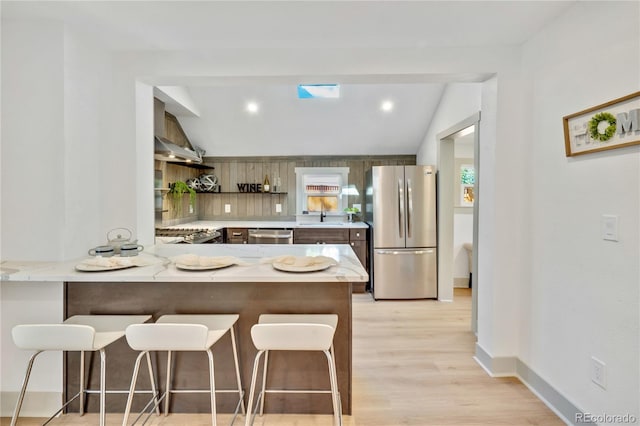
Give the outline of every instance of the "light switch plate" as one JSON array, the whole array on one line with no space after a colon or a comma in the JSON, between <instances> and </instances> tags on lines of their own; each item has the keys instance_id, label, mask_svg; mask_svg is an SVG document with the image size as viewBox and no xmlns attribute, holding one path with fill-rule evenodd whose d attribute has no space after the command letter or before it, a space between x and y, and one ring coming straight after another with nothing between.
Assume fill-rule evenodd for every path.
<instances>
[{"instance_id":1,"label":"light switch plate","mask_svg":"<svg viewBox=\"0 0 640 426\"><path fill-rule=\"evenodd\" d=\"M603 240L614 241L618 241L618 215L602 215L601 222L601 231Z\"/></svg>"},{"instance_id":2,"label":"light switch plate","mask_svg":"<svg viewBox=\"0 0 640 426\"><path fill-rule=\"evenodd\" d=\"M282 211L282 206L281 204L277 204L276 203L275 208L276 213L281 213Z\"/></svg>"},{"instance_id":3,"label":"light switch plate","mask_svg":"<svg viewBox=\"0 0 640 426\"><path fill-rule=\"evenodd\" d=\"M225 207L225 213L230 213L231 211L231 205L229 204L225 204L224 209Z\"/></svg>"}]
</instances>

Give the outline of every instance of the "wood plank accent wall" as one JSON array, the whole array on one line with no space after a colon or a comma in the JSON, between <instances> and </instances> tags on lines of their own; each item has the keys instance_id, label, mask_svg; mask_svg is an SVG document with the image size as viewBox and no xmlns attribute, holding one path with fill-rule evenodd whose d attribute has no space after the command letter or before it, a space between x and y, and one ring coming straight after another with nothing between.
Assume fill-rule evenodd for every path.
<instances>
[{"instance_id":1,"label":"wood plank accent wall","mask_svg":"<svg viewBox=\"0 0 640 426\"><path fill-rule=\"evenodd\" d=\"M292 220L296 213L296 167L349 167L349 184L355 185L359 192L360 196L349 196L349 206L355 203L364 204L365 173L374 165L416 165L416 155L395 155L393 156L379 156L317 157L313 156L293 157L205 157L205 163L215 167L214 173L222 186L220 194L198 193L197 210L198 218L204 220L240 220L244 219L279 220ZM238 193L237 183L262 183L266 174L268 175L272 188L276 181L276 177L280 177L284 194L260 194ZM231 204L231 213L224 213L224 204ZM275 212L276 204L282 204L282 213ZM201 171L190 169L193 177L197 177Z\"/></svg>"},{"instance_id":2,"label":"wood plank accent wall","mask_svg":"<svg viewBox=\"0 0 640 426\"><path fill-rule=\"evenodd\" d=\"M198 220L197 202L192 214L189 213L189 195L184 195L180 207L170 194L166 192L162 192L162 214L156 213L155 226L168 226ZM187 179L196 177L200 174L199 170L185 167L180 165L154 160L154 169L162 172L163 179L161 188L168 188L170 183L173 183L179 180L186 182Z\"/></svg>"}]
</instances>

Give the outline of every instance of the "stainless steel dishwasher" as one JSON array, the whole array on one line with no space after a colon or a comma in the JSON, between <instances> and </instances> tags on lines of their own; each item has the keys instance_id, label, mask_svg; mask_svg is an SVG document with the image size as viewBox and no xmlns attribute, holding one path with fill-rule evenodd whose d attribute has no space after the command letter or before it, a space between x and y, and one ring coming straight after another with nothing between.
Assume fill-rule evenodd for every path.
<instances>
[{"instance_id":1,"label":"stainless steel dishwasher","mask_svg":"<svg viewBox=\"0 0 640 426\"><path fill-rule=\"evenodd\" d=\"M248 244L293 244L293 230L257 229L249 229L248 234Z\"/></svg>"}]
</instances>

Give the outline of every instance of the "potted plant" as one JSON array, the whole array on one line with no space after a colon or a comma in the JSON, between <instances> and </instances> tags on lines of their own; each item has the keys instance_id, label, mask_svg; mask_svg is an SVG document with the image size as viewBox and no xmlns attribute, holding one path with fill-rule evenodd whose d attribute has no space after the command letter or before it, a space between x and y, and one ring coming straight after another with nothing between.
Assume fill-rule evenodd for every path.
<instances>
[{"instance_id":1,"label":"potted plant","mask_svg":"<svg viewBox=\"0 0 640 426\"><path fill-rule=\"evenodd\" d=\"M188 186L185 182L181 181L177 181L170 185L169 193L172 197L175 206L179 216L182 212L182 202L184 194L189 193L189 203L192 208L195 205L196 193L194 189Z\"/></svg>"},{"instance_id":2,"label":"potted plant","mask_svg":"<svg viewBox=\"0 0 640 426\"><path fill-rule=\"evenodd\" d=\"M353 216L359 213L361 211L357 208L353 207L348 207L344 209L344 212L346 212L348 217L348 221L351 222L353 222Z\"/></svg>"}]
</instances>

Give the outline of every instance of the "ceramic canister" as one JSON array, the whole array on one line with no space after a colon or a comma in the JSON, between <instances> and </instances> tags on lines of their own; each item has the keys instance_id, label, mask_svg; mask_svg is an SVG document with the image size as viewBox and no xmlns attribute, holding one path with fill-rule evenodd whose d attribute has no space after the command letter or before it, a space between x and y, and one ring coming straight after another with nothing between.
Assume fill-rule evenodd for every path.
<instances>
[{"instance_id":1,"label":"ceramic canister","mask_svg":"<svg viewBox=\"0 0 640 426\"><path fill-rule=\"evenodd\" d=\"M88 252L89 255L93 256L110 257L114 255L114 249L112 246L108 246L104 245L106 246L100 246L90 249Z\"/></svg>"},{"instance_id":2,"label":"ceramic canister","mask_svg":"<svg viewBox=\"0 0 640 426\"><path fill-rule=\"evenodd\" d=\"M133 243L125 243L120 246L120 256L123 257L137 256L139 252L143 251L144 247L141 245Z\"/></svg>"}]
</instances>

